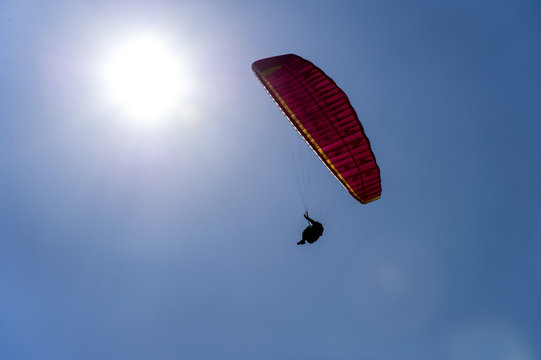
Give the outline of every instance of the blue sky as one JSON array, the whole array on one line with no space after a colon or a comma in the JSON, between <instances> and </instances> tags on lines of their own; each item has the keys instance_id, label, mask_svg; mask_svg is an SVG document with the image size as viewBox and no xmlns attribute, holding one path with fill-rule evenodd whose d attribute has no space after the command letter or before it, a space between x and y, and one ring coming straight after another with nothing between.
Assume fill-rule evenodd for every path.
<instances>
[{"instance_id":1,"label":"blue sky","mask_svg":"<svg viewBox=\"0 0 541 360\"><path fill-rule=\"evenodd\" d=\"M4 1L0 1L0 354L5 359L356 359L528 360L541 358L541 313L540 218L541 147L537 139L541 126L541 7L537 1L150 1ZM259 58L293 52L314 62L331 76L350 98L371 141L382 175L382 199L365 206L356 203L337 182L321 185L321 195L335 198L334 211L322 219L326 234L312 247L295 246L306 223L281 140L280 122L286 121L253 75L249 65ZM118 44L140 30L162 35L185 60L191 80L189 94L179 100L179 109L160 122L144 127L102 102L103 90L94 70L107 54L107 44Z\"/></svg>"}]
</instances>

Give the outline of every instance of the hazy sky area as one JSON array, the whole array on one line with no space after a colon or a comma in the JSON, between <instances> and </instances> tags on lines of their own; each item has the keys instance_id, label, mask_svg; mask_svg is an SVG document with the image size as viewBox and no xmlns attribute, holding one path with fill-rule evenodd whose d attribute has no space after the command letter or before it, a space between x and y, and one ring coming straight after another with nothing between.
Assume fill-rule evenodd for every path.
<instances>
[{"instance_id":1,"label":"hazy sky area","mask_svg":"<svg viewBox=\"0 0 541 360\"><path fill-rule=\"evenodd\" d=\"M174 359L275 360L541 360L541 144L541 3L537 0L495 1L468 0L248 1L0 0L0 358L14 360ZM311 211L326 226L324 235L315 245L296 246L307 223L294 179L296 170L283 149L287 121L250 70L254 60L293 52L317 64L343 89L358 112L381 170L382 198L365 206L356 202L336 180L322 181L314 195L333 199L332 211ZM177 99L164 113L149 120L138 119L143 101L132 101L130 110L114 101L112 82L103 76L115 53L140 33L161 40L176 57L182 73ZM315 170L317 179L329 176L323 168Z\"/></svg>"}]
</instances>

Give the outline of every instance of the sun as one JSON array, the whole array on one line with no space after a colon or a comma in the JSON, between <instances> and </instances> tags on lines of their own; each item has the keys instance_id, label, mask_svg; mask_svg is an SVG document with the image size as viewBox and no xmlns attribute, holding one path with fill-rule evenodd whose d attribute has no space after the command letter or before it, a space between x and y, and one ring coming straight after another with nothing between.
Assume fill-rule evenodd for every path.
<instances>
[{"instance_id":1,"label":"sun","mask_svg":"<svg viewBox=\"0 0 541 360\"><path fill-rule=\"evenodd\" d=\"M112 50L108 59L104 62L102 70L102 77L106 94L112 105L131 119L146 122L152 122L164 117L177 106L183 91L184 82L180 58L175 54L164 40L152 35L140 35L132 38L117 46Z\"/></svg>"}]
</instances>

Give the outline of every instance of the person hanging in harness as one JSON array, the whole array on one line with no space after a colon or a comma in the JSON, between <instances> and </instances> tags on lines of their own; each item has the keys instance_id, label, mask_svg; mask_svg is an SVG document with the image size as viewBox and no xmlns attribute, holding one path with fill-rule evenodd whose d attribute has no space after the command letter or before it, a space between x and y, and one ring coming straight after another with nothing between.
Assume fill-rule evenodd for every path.
<instances>
[{"instance_id":1,"label":"person hanging in harness","mask_svg":"<svg viewBox=\"0 0 541 360\"><path fill-rule=\"evenodd\" d=\"M299 245L303 245L307 242L311 244L318 240L323 233L324 229L321 223L314 220L309 217L307 211L304 215L305 219L309 221L310 225L303 231L302 236L302 240L296 243Z\"/></svg>"}]
</instances>

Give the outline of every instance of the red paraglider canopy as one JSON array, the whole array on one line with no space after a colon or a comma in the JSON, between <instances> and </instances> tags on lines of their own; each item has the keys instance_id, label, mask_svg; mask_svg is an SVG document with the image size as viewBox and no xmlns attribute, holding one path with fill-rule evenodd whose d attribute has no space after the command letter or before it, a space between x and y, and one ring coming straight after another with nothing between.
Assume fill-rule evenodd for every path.
<instances>
[{"instance_id":1,"label":"red paraglider canopy","mask_svg":"<svg viewBox=\"0 0 541 360\"><path fill-rule=\"evenodd\" d=\"M346 188L354 198L364 204L380 199L381 192L380 171L369 143L356 113L345 93L321 70L310 62L294 54L288 54L259 60L252 64L252 69L263 85L294 126L329 169Z\"/></svg>"}]
</instances>

